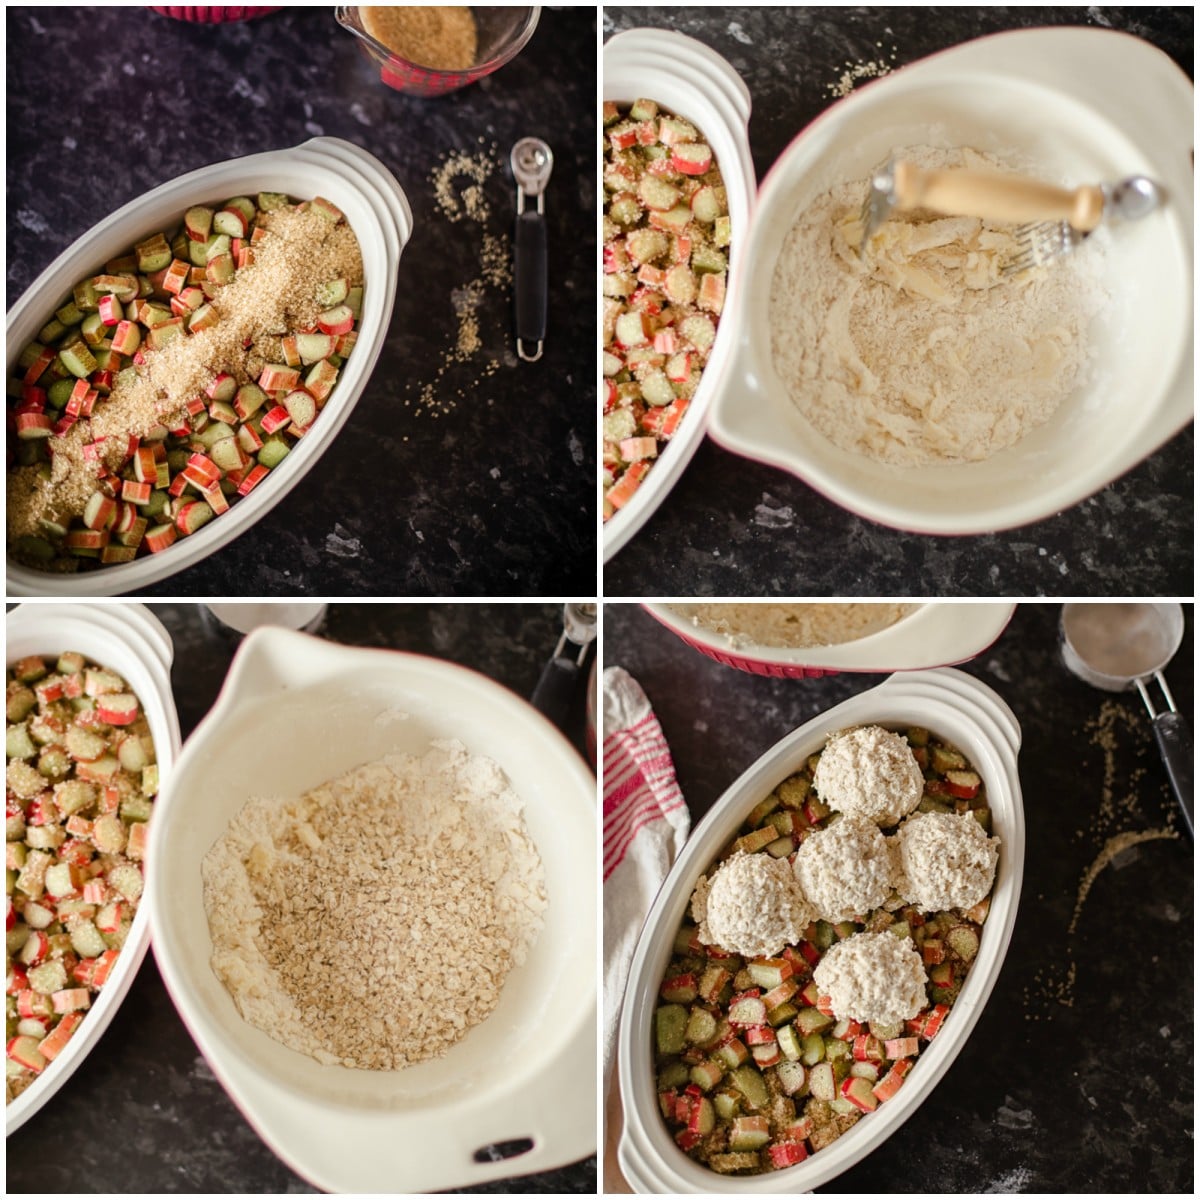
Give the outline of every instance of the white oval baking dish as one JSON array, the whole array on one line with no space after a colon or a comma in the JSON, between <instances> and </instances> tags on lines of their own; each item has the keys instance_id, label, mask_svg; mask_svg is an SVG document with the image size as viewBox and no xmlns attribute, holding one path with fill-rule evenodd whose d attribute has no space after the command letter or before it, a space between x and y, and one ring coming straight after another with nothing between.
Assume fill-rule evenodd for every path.
<instances>
[{"instance_id":1,"label":"white oval baking dish","mask_svg":"<svg viewBox=\"0 0 1200 1200\"><path fill-rule=\"evenodd\" d=\"M990 688L962 672L947 668L890 677L882 684L840 704L795 730L763 755L731 785L693 832L654 902L635 951L621 1017L618 1053L621 1096L626 1119L617 1154L626 1179L636 1191L650 1193L766 1194L808 1192L828 1182L875 1149L910 1117L951 1065L970 1034L997 979L1015 922L1024 861L1024 820L1017 764L1021 730L1011 710ZM675 933L688 908L694 886L738 828L752 806L824 744L828 733L863 723L898 728L918 723L950 741L969 757L985 783L1001 848L989 919L983 928L979 955L941 1032L924 1050L897 1095L834 1142L795 1167L752 1177L723 1176L691 1160L677 1147L659 1112L649 1040L662 972L670 956Z\"/></svg>"},{"instance_id":2,"label":"white oval baking dish","mask_svg":"<svg viewBox=\"0 0 1200 1200\"><path fill-rule=\"evenodd\" d=\"M169 634L146 607L130 603L77 605L51 604L20 605L6 614L6 656L9 663L29 655L56 655L72 650L123 675L138 697L151 729L162 780L167 780L180 749L180 730L170 682L173 647ZM33 1116L65 1083L101 1037L130 988L149 945L151 922L148 905L142 902L110 978L65 1049L31 1086L6 1107L6 1135L11 1135Z\"/></svg>"},{"instance_id":3,"label":"white oval baking dish","mask_svg":"<svg viewBox=\"0 0 1200 1200\"><path fill-rule=\"evenodd\" d=\"M150 233L176 227L189 205L257 191L281 191L299 199L322 195L341 208L358 239L362 253L365 285L358 340L328 401L311 430L264 482L217 519L159 554L72 575L36 571L7 559L7 593L12 596L81 596L117 594L156 583L197 562L228 543L277 505L314 465L348 419L367 382L387 336L396 293L400 256L412 232L412 214L406 197L390 171L374 156L344 140L321 136L290 149L260 153L204 167L162 185L113 213L70 246L44 271L9 312L6 325L7 371L73 285Z\"/></svg>"},{"instance_id":4,"label":"white oval baking dish","mask_svg":"<svg viewBox=\"0 0 1200 1200\"><path fill-rule=\"evenodd\" d=\"M692 624L666 603L645 603L645 609L689 645L718 662L752 674L789 678L813 678L840 672L884 673L956 665L981 654L999 638L1012 616L1014 603L937 602L916 604L916 610L889 627L853 641L835 645L804 648L782 648L757 645L735 646L729 637Z\"/></svg>"},{"instance_id":5,"label":"white oval baking dish","mask_svg":"<svg viewBox=\"0 0 1200 1200\"><path fill-rule=\"evenodd\" d=\"M1166 55L1135 37L1097 29L1045 29L998 34L942 52L859 89L814 120L784 151L762 183L748 244L735 265L737 304L726 312L736 334L735 357L711 411L710 432L723 447L793 473L837 504L881 524L928 534L973 534L1014 527L1046 518L1078 502L1129 470L1187 424L1193 413L1192 184L1193 92L1185 76ZM814 430L793 404L773 365L769 316L772 278L784 240L804 206L831 184L865 176L896 148L916 144L1020 151L1052 177L1076 183L1145 174L1166 185L1168 207L1137 224L1113 231L1106 248L1106 275L1112 302L1093 326L1094 363L1090 382L1065 399L1053 418L1016 445L982 462L942 467L895 468L838 448Z\"/></svg>"},{"instance_id":6,"label":"white oval baking dish","mask_svg":"<svg viewBox=\"0 0 1200 1200\"><path fill-rule=\"evenodd\" d=\"M735 312L737 304L734 264L741 258L748 235L756 185L748 132L751 103L748 88L727 61L704 44L679 33L654 29L633 29L614 36L603 46L603 99L627 104L643 96L695 124L712 148L727 191L732 231L729 253L731 268L723 313ZM604 524L604 560L610 559L639 531L681 476L704 437L710 405L731 352L733 320L723 315L710 357L684 420L663 455L641 483L631 500Z\"/></svg>"},{"instance_id":7,"label":"white oval baking dish","mask_svg":"<svg viewBox=\"0 0 1200 1200\"><path fill-rule=\"evenodd\" d=\"M155 930L155 957L180 1015L215 1074L254 1129L288 1166L323 1191L359 1193L424 1191L463 1186L559 1167L594 1152L596 1143L596 876L595 783L583 760L551 724L515 694L475 672L432 658L384 650L349 648L276 627L264 627L245 638L214 707L189 739L162 799L162 810L151 832L149 906ZM509 974L496 1010L444 1056L398 1072L369 1072L324 1065L279 1044L241 1019L228 992L210 969L211 941L203 903L201 859L249 797L294 795L390 752L423 752L432 739L454 737L498 763L526 804L525 821L544 864L548 902L544 926L526 962ZM526 1138L534 1143L529 1152L498 1162L475 1162L472 1154L486 1146Z\"/></svg>"}]
</instances>

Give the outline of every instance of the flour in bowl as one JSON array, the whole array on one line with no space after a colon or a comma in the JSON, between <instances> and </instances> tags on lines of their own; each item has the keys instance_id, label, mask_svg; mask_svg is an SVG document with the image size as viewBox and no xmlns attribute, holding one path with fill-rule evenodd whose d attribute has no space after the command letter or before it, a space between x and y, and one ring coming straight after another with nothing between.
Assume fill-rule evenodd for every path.
<instances>
[{"instance_id":1,"label":"flour in bowl","mask_svg":"<svg viewBox=\"0 0 1200 1200\"><path fill-rule=\"evenodd\" d=\"M980 461L1016 443L1050 418L1065 398L1086 381L1090 354L1088 325L1109 299L1102 282L1102 234L1048 266L1006 277L1001 270L1017 249L1011 227L966 217L939 217L927 213L893 214L860 254L861 208L868 181L861 179L836 185L805 208L787 238L774 272L770 320L773 362L794 403L818 431L840 448L886 463L907 467ZM896 153L922 167L1003 168L999 160L971 151L917 147Z\"/></svg>"},{"instance_id":2,"label":"flour in bowl","mask_svg":"<svg viewBox=\"0 0 1200 1200\"><path fill-rule=\"evenodd\" d=\"M522 803L497 765L454 741L439 741L423 755L395 754L365 765L293 799L250 799L203 859L204 899L213 946L211 965L246 1021L285 1045L327 1064L374 1070L394 1070L442 1055L494 1010L509 970L523 961L542 926L546 902L542 864L522 818Z\"/></svg>"}]
</instances>

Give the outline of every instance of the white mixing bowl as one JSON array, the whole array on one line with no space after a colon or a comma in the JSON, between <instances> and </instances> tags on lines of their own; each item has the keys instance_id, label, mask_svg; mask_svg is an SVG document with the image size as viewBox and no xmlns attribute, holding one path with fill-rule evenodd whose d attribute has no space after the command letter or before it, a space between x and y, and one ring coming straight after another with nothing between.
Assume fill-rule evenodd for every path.
<instances>
[{"instance_id":1,"label":"white mixing bowl","mask_svg":"<svg viewBox=\"0 0 1200 1200\"><path fill-rule=\"evenodd\" d=\"M733 783L691 835L654 902L636 948L622 1010L618 1047L621 1099L626 1119L617 1154L625 1178L636 1191L650 1193L767 1194L808 1192L821 1186L870 1153L905 1122L948 1070L970 1034L999 975L1015 922L1024 862L1024 820L1017 764L1021 730L1011 710L990 688L956 669L945 669L897 675L804 724L765 753ZM990 910L974 965L940 1033L924 1050L897 1095L798 1166L747 1178L719 1174L690 1159L675 1143L658 1108L651 1038L661 979L696 882L739 828L751 808L823 746L829 733L864 723L895 728L920 725L962 749L983 779L1001 847Z\"/></svg>"},{"instance_id":2,"label":"white mixing bowl","mask_svg":"<svg viewBox=\"0 0 1200 1200\"><path fill-rule=\"evenodd\" d=\"M178 226L188 206L261 191L284 192L296 198L325 197L342 210L361 245L365 290L358 339L318 420L276 469L260 485L216 519L159 554L75 574L56 574L34 570L7 559L7 594L11 596L84 596L117 594L156 583L197 562L234 539L278 504L315 464L348 419L369 378L387 336L396 293L400 255L412 232L412 216L406 197L389 170L371 154L341 139L320 137L290 149L260 153L204 167L162 185L111 214L71 245L41 274L9 312L6 327L6 371L11 374L19 354L79 280L93 274L101 263L127 252L140 238Z\"/></svg>"},{"instance_id":3,"label":"white mixing bowl","mask_svg":"<svg viewBox=\"0 0 1200 1200\"><path fill-rule=\"evenodd\" d=\"M148 901L154 928L155 958L181 1016L214 1073L260 1136L293 1170L323 1190L354 1193L409 1192L477 1185L498 1178L556 1168L594 1152L596 1116L596 785L582 758L551 724L518 696L475 672L432 658L384 650L349 648L277 627L261 627L244 639L215 706L189 739L163 795L151 832ZM317 1063L245 1022L210 966L212 946L204 905L200 861L249 798L295 795L389 753L424 753L432 740L450 737L498 763L525 804L525 822L543 863L548 901L544 926L526 961L509 974L494 1012L442 1057L399 1071L360 1071ZM486 1146L523 1139L533 1142L526 1153L497 1162L473 1157Z\"/></svg>"},{"instance_id":4,"label":"white mixing bowl","mask_svg":"<svg viewBox=\"0 0 1200 1200\"><path fill-rule=\"evenodd\" d=\"M748 243L733 268L737 304L726 309L725 324L736 326L734 354L711 412L710 433L730 450L790 471L842 506L882 524L929 534L973 534L1014 527L1045 518L1087 497L1129 470L1193 419L1192 200L1192 91L1185 76L1163 53L1139 39L1109 31L1065 28L1014 32L987 37L933 56L858 90L810 124L781 155L761 187ZM1145 174L1166 186L1167 208L1111 234L1105 268L1111 301L1091 331L1096 356L1089 382L1065 399L1053 417L1021 442L983 462L941 467L896 468L841 449L820 435L796 409L775 370L770 347L771 280L785 239L806 205L835 183L864 178L896 148L918 144L1020 152L1050 177L1077 183Z\"/></svg>"}]
</instances>

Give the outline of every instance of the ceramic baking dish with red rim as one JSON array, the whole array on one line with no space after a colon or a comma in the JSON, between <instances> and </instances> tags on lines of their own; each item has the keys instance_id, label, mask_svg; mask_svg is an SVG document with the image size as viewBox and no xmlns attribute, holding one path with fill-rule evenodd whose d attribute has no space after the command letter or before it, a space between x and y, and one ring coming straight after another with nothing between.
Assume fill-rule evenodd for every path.
<instances>
[{"instance_id":1,"label":"ceramic baking dish with red rim","mask_svg":"<svg viewBox=\"0 0 1200 1200\"><path fill-rule=\"evenodd\" d=\"M741 644L741 639L697 626L668 603L645 603L646 610L687 644L717 662L751 674L781 678L810 679L841 672L884 673L954 665L965 662L986 650L1002 633L1014 613L1014 603L961 602L916 603L913 610L893 625L856 640L830 646L788 648Z\"/></svg>"}]
</instances>

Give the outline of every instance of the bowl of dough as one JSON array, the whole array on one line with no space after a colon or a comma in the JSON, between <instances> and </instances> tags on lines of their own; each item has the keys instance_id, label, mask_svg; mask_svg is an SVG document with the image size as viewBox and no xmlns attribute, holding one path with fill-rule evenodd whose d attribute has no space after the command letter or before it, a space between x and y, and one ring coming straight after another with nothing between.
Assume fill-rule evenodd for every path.
<instances>
[{"instance_id":1,"label":"bowl of dough","mask_svg":"<svg viewBox=\"0 0 1200 1200\"><path fill-rule=\"evenodd\" d=\"M872 83L835 105L799 134L763 180L747 245L734 271L736 347L711 414L710 433L731 450L790 471L842 506L881 524L931 534L973 534L1029 524L1077 503L1128 471L1189 423L1193 415L1191 84L1163 53L1134 37L1094 29L1046 29L1002 34L963 44ZM1007 272L1016 249L1013 227L923 213L895 214L863 247L859 217L871 172L892 156L935 167L1017 171L1070 187L1147 175L1165 188L1166 204L1140 221L1099 228L1070 254L1030 271ZM738 276L771 285L738 288Z\"/></svg>"},{"instance_id":2,"label":"bowl of dough","mask_svg":"<svg viewBox=\"0 0 1200 1200\"><path fill-rule=\"evenodd\" d=\"M1021 728L1005 702L985 684L953 668L900 674L826 711L780 740L731 784L692 833L656 898L640 935L622 1008L617 1055L625 1122L617 1152L626 1181L639 1193L800 1194L818 1189L872 1152L907 1121L909 1136L921 1137L915 1112L963 1051L1002 968L1017 915L1025 835L1017 760ZM968 762L971 799L960 802L944 789L969 777L954 768ZM692 974L675 975L680 963L706 963ZM954 909L924 920L918 909Z\"/></svg>"},{"instance_id":3,"label":"bowl of dough","mask_svg":"<svg viewBox=\"0 0 1200 1200\"><path fill-rule=\"evenodd\" d=\"M508 1176L549 1170L583 1158L595 1149L595 782L582 757L546 719L500 684L454 664L413 654L341 646L290 630L266 626L246 636L214 707L192 735L165 790L151 837L149 899L159 970L182 1018L216 1076L257 1133L289 1167L322 1191L360 1193L470 1187Z\"/></svg>"},{"instance_id":4,"label":"bowl of dough","mask_svg":"<svg viewBox=\"0 0 1200 1200\"><path fill-rule=\"evenodd\" d=\"M645 604L647 611L686 643L711 659L747 673L784 678L805 679L843 672L887 672L956 665L979 655L997 640L1010 620L1015 606L1009 603L785 602L743 600L731 603L682 602Z\"/></svg>"}]
</instances>

